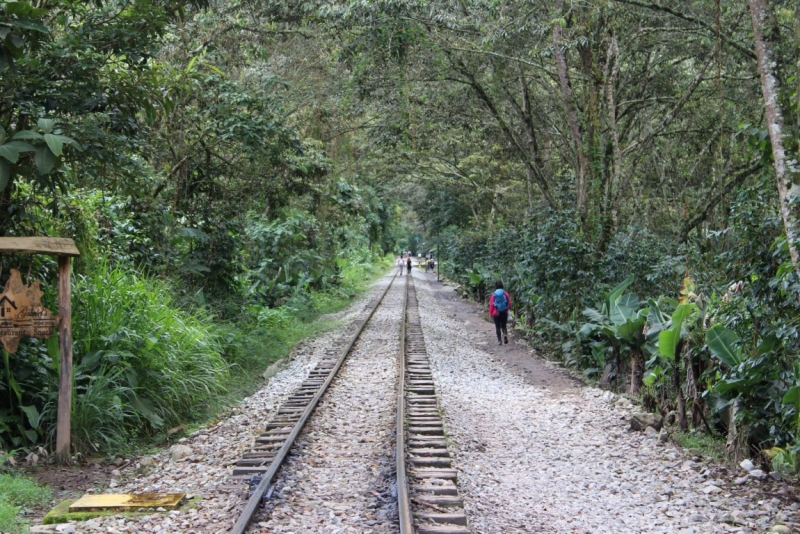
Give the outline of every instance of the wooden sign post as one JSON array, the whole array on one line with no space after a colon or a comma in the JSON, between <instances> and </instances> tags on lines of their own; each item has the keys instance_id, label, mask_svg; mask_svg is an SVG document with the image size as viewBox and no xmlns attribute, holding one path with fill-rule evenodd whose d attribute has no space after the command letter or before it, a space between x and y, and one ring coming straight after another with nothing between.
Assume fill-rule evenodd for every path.
<instances>
[{"instance_id":1,"label":"wooden sign post","mask_svg":"<svg viewBox=\"0 0 800 534\"><path fill-rule=\"evenodd\" d=\"M19 272L13 269L5 290L0 295L0 341L9 352L14 353L21 337L49 337L54 327L58 324L60 352L60 373L56 441L56 460L60 463L69 463L70 457L72 386L71 294L70 258L80 255L72 239L47 237L0 238L0 253L33 254L58 256L58 317L54 317L41 304L40 299L42 295L38 281L26 287L22 282Z\"/></svg>"}]
</instances>

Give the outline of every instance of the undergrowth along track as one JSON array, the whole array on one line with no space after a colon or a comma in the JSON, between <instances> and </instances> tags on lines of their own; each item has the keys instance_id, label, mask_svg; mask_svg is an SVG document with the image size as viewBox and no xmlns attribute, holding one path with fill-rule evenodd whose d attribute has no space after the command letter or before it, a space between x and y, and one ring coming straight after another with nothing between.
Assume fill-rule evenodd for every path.
<instances>
[{"instance_id":1,"label":"undergrowth along track","mask_svg":"<svg viewBox=\"0 0 800 534\"><path fill-rule=\"evenodd\" d=\"M397 407L397 449L396 454L399 521L401 534L470 534L462 500L456 487L457 472L452 466L452 460L448 450L440 411L421 325L415 288L412 276L408 276L406 282L406 293L401 331L401 345Z\"/></svg>"},{"instance_id":2,"label":"undergrowth along track","mask_svg":"<svg viewBox=\"0 0 800 534\"><path fill-rule=\"evenodd\" d=\"M386 288L371 306L369 313L343 347L334 347L329 350L329 354L318 363L298 389L292 393L280 407L275 415L265 426L265 431L256 438L253 448L238 461L228 482L233 485L250 485L250 495L243 511L230 532L234 534L243 534L263 501L269 497L272 482L298 436L354 346L366 326L391 288L397 276L395 275Z\"/></svg>"}]
</instances>

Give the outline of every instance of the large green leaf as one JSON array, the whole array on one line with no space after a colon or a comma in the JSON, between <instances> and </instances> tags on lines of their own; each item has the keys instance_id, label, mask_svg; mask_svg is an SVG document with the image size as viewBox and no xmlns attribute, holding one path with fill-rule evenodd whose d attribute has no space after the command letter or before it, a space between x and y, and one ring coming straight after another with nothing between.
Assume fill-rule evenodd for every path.
<instances>
[{"instance_id":1,"label":"large green leaf","mask_svg":"<svg viewBox=\"0 0 800 534\"><path fill-rule=\"evenodd\" d=\"M800 386L794 386L787 391L782 400L784 404L793 404L800 407Z\"/></svg>"},{"instance_id":2,"label":"large green leaf","mask_svg":"<svg viewBox=\"0 0 800 534\"><path fill-rule=\"evenodd\" d=\"M30 426L34 429L38 428L40 419L40 415L35 405L28 406L20 406L20 408L26 415Z\"/></svg>"},{"instance_id":3,"label":"large green leaf","mask_svg":"<svg viewBox=\"0 0 800 534\"><path fill-rule=\"evenodd\" d=\"M57 157L61 155L63 150L63 142L60 136L49 133L44 134L44 139L53 154Z\"/></svg>"},{"instance_id":4,"label":"large green leaf","mask_svg":"<svg viewBox=\"0 0 800 534\"><path fill-rule=\"evenodd\" d=\"M17 163L19 156L19 151L14 148L15 147L10 147L4 144L5 145L0 145L0 157L4 158L11 163Z\"/></svg>"},{"instance_id":5,"label":"large green leaf","mask_svg":"<svg viewBox=\"0 0 800 534\"><path fill-rule=\"evenodd\" d=\"M691 311L693 306L690 304L682 304L677 306L672 316L669 328L668 330L661 330L659 333L659 351L666 359L673 360L675 357L675 352L680 341L682 325L685 319Z\"/></svg>"},{"instance_id":6,"label":"large green leaf","mask_svg":"<svg viewBox=\"0 0 800 534\"><path fill-rule=\"evenodd\" d=\"M648 305L649 309L648 316L648 321L651 326L659 326L666 329L668 321L665 314L661 310L657 302L652 299L648 299Z\"/></svg>"},{"instance_id":7,"label":"large green leaf","mask_svg":"<svg viewBox=\"0 0 800 534\"><path fill-rule=\"evenodd\" d=\"M648 302L648 306L647 321L650 326L647 332L647 339L652 343L656 343L658 340L660 332L669 328L669 322L667 316L661 310L656 301L649 299Z\"/></svg>"},{"instance_id":8,"label":"large green leaf","mask_svg":"<svg viewBox=\"0 0 800 534\"><path fill-rule=\"evenodd\" d=\"M629 343L636 343L640 333L646 321L645 316L639 315L632 319L625 322L625 323L618 326L617 330L619 337L625 340Z\"/></svg>"},{"instance_id":9,"label":"large green leaf","mask_svg":"<svg viewBox=\"0 0 800 534\"><path fill-rule=\"evenodd\" d=\"M582 311L583 315L590 319L592 321L596 323L601 324L607 322L608 318L603 314L597 310L593 308L588 308Z\"/></svg>"},{"instance_id":10,"label":"large green leaf","mask_svg":"<svg viewBox=\"0 0 800 534\"><path fill-rule=\"evenodd\" d=\"M686 318L691 312L694 307L692 304L682 304L677 307L673 313L671 320L670 328L680 330L682 327L682 325Z\"/></svg>"},{"instance_id":11,"label":"large green leaf","mask_svg":"<svg viewBox=\"0 0 800 534\"><path fill-rule=\"evenodd\" d=\"M12 0L3 3L2 8L5 13L11 14L20 17L25 16L29 14L34 7L28 2L22 1Z\"/></svg>"},{"instance_id":12,"label":"large green leaf","mask_svg":"<svg viewBox=\"0 0 800 534\"><path fill-rule=\"evenodd\" d=\"M43 136L36 132L29 130L22 130L15 133L12 138L16 140L42 140Z\"/></svg>"},{"instance_id":13,"label":"large green leaf","mask_svg":"<svg viewBox=\"0 0 800 534\"><path fill-rule=\"evenodd\" d=\"M8 22L13 26L24 29L29 30L35 31L47 34L49 31L47 27L39 21L28 19L20 18L22 19L16 19Z\"/></svg>"},{"instance_id":14,"label":"large green leaf","mask_svg":"<svg viewBox=\"0 0 800 534\"><path fill-rule=\"evenodd\" d=\"M780 342L776 335L771 335L764 338L759 344L757 348L757 355L762 356L766 354L775 350L779 346Z\"/></svg>"},{"instance_id":15,"label":"large green leaf","mask_svg":"<svg viewBox=\"0 0 800 534\"><path fill-rule=\"evenodd\" d=\"M735 333L721 325L713 325L706 333L706 342L711 352L719 359L730 367L738 367L742 362L741 353L735 346L739 339Z\"/></svg>"},{"instance_id":16,"label":"large green leaf","mask_svg":"<svg viewBox=\"0 0 800 534\"><path fill-rule=\"evenodd\" d=\"M598 325L591 323L585 323L578 332L578 336L584 339L588 339L599 327Z\"/></svg>"},{"instance_id":17,"label":"large green leaf","mask_svg":"<svg viewBox=\"0 0 800 534\"><path fill-rule=\"evenodd\" d=\"M38 127L46 134L52 133L55 127L56 121L53 119L40 118L37 122Z\"/></svg>"},{"instance_id":18,"label":"large green leaf","mask_svg":"<svg viewBox=\"0 0 800 534\"><path fill-rule=\"evenodd\" d=\"M633 283L634 279L634 275L631 274L621 283L610 291L607 298L607 305L611 308L612 304L619 299L627 288Z\"/></svg>"},{"instance_id":19,"label":"large green leaf","mask_svg":"<svg viewBox=\"0 0 800 534\"><path fill-rule=\"evenodd\" d=\"M40 146L36 151L34 157L34 161L38 173L42 175L49 174L55 166L57 158L50 150L47 146Z\"/></svg>"},{"instance_id":20,"label":"large green leaf","mask_svg":"<svg viewBox=\"0 0 800 534\"><path fill-rule=\"evenodd\" d=\"M479 274L473 273L469 272L471 273L467 273L468 277L469 277L471 282L473 285L477 285L481 283L482 279L482 278Z\"/></svg>"},{"instance_id":21,"label":"large green leaf","mask_svg":"<svg viewBox=\"0 0 800 534\"><path fill-rule=\"evenodd\" d=\"M69 137L62 135L54 135L64 144L68 144L79 150L83 150L82 146L76 141L73 139Z\"/></svg>"},{"instance_id":22,"label":"large green leaf","mask_svg":"<svg viewBox=\"0 0 800 534\"><path fill-rule=\"evenodd\" d=\"M13 140L9 141L1 146L12 147L20 153L29 152L35 151L35 147L26 142Z\"/></svg>"},{"instance_id":23,"label":"large green leaf","mask_svg":"<svg viewBox=\"0 0 800 534\"><path fill-rule=\"evenodd\" d=\"M165 423L162 418L156 414L155 407L151 401L145 398L140 398L134 394L130 400L132 404L139 414L142 415L150 421L152 425L157 427L161 426Z\"/></svg>"},{"instance_id":24,"label":"large green leaf","mask_svg":"<svg viewBox=\"0 0 800 534\"><path fill-rule=\"evenodd\" d=\"M636 310L627 306L623 305L618 301L610 309L609 317L614 324L619 325L623 324L628 321L636 319L637 314Z\"/></svg>"},{"instance_id":25,"label":"large green leaf","mask_svg":"<svg viewBox=\"0 0 800 534\"><path fill-rule=\"evenodd\" d=\"M31 17L40 17L47 14L47 10L36 7L29 2L16 0L8 1L3 3L3 10L7 13L12 14L18 17L30 18ZM12 19L12 23L20 19Z\"/></svg>"},{"instance_id":26,"label":"large green leaf","mask_svg":"<svg viewBox=\"0 0 800 534\"><path fill-rule=\"evenodd\" d=\"M632 309L636 309L639 307L640 303L638 296L632 293L628 293L621 296L617 299L620 304L624 306Z\"/></svg>"},{"instance_id":27,"label":"large green leaf","mask_svg":"<svg viewBox=\"0 0 800 534\"><path fill-rule=\"evenodd\" d=\"M659 352L667 359L671 361L675 356L675 352L679 339L679 332L676 334L675 330L670 329L668 330L663 330L659 332L658 341Z\"/></svg>"},{"instance_id":28,"label":"large green leaf","mask_svg":"<svg viewBox=\"0 0 800 534\"><path fill-rule=\"evenodd\" d=\"M720 380L714 384L714 392L715 392L721 395L724 395L732 391L739 390L743 386L747 385L745 380L741 379L731 379L729 380Z\"/></svg>"}]
</instances>

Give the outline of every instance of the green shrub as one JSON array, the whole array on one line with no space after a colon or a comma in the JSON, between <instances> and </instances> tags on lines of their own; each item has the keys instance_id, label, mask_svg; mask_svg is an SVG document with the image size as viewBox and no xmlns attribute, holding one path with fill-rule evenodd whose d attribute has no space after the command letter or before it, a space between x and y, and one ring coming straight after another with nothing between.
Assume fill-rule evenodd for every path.
<instances>
[{"instance_id":1,"label":"green shrub","mask_svg":"<svg viewBox=\"0 0 800 534\"><path fill-rule=\"evenodd\" d=\"M228 373L227 366L221 355L221 345L210 317L202 310L182 311L172 304L170 288L165 282L141 276L122 268L112 268L100 262L87 275L76 278L74 294L75 386L76 394L73 412L73 429L75 444L80 448L94 450L123 443L131 435L141 435L163 430L196 416L199 406L205 406L209 397L224 392Z\"/></svg>"},{"instance_id":2,"label":"green shrub","mask_svg":"<svg viewBox=\"0 0 800 534\"><path fill-rule=\"evenodd\" d=\"M5 474L0 474L0 532L17 534L25 531L24 526L25 522L20 516L20 511L33 506L46 504L52 497L52 492L50 488L38 486L34 480L21 476Z\"/></svg>"}]
</instances>

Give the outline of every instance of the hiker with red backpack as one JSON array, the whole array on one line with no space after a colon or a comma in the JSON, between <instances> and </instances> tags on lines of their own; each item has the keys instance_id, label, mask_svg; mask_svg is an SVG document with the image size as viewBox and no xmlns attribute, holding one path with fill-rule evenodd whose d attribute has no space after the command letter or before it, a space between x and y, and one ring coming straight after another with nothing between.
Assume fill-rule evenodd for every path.
<instances>
[{"instance_id":1,"label":"hiker with red backpack","mask_svg":"<svg viewBox=\"0 0 800 534\"><path fill-rule=\"evenodd\" d=\"M489 306L489 314L492 318L495 324L498 344L502 345L503 343L508 344L507 325L511 303L510 295L504 290L502 281L498 280L495 283L495 290L490 297ZM503 337L501 339L501 332Z\"/></svg>"}]
</instances>

